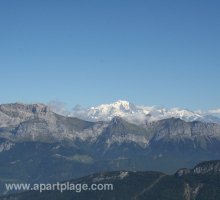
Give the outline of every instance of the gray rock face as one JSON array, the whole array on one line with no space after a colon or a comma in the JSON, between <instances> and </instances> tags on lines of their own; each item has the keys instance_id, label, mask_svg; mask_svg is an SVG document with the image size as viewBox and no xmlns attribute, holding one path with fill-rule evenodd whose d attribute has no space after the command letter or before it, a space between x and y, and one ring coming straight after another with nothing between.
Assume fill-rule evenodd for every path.
<instances>
[{"instance_id":1,"label":"gray rock face","mask_svg":"<svg viewBox=\"0 0 220 200\"><path fill-rule=\"evenodd\" d=\"M150 145L155 149L160 149L167 148L165 149L175 150L180 149L184 151L192 151L197 149L206 150L211 150L218 151L220 150L219 146L220 140L220 125L218 124L201 122L197 121L191 122L186 122L180 119L172 118L163 120L147 124L147 130L150 136Z\"/></svg>"},{"instance_id":2,"label":"gray rock face","mask_svg":"<svg viewBox=\"0 0 220 200\"><path fill-rule=\"evenodd\" d=\"M209 161L198 164L192 171L194 174L215 174L220 173L220 161L218 160L216 161L209 162Z\"/></svg>"},{"instance_id":3,"label":"gray rock face","mask_svg":"<svg viewBox=\"0 0 220 200\"><path fill-rule=\"evenodd\" d=\"M35 118L37 116L40 118L44 118L46 121L46 119L51 120L52 115L50 114L52 113L47 106L46 106L42 104L32 104L28 105L24 104L15 103L13 104L4 104L0 105L0 127L4 127L14 125L16 125L29 119Z\"/></svg>"},{"instance_id":4,"label":"gray rock face","mask_svg":"<svg viewBox=\"0 0 220 200\"><path fill-rule=\"evenodd\" d=\"M59 141L65 139L69 140L73 140L77 139L86 140L92 137L99 135L104 126L102 123L96 123L88 122L74 118L69 118L62 116L58 115L50 110L47 106L40 104L27 105L15 103L16 104L6 104L0 106L0 137L16 140L16 139L21 140L23 139L33 141Z\"/></svg>"},{"instance_id":5,"label":"gray rock face","mask_svg":"<svg viewBox=\"0 0 220 200\"><path fill-rule=\"evenodd\" d=\"M189 174L193 175L197 175L212 174L219 174L220 176L220 160L216 160L214 161L206 161L198 164L192 169L183 168L178 170L176 173L177 176L179 177L189 175Z\"/></svg>"},{"instance_id":6,"label":"gray rock face","mask_svg":"<svg viewBox=\"0 0 220 200\"><path fill-rule=\"evenodd\" d=\"M132 142L137 144L143 148L145 148L148 146L149 142L149 137L148 137L146 129L144 127L138 126L134 124L129 123L123 119L119 118L120 117L115 117L109 122L107 126L103 131L99 138L97 138L99 141L103 143L104 142L107 146L107 148L114 144L115 143L120 144Z\"/></svg>"},{"instance_id":7,"label":"gray rock face","mask_svg":"<svg viewBox=\"0 0 220 200\"><path fill-rule=\"evenodd\" d=\"M163 138L169 138L171 139L176 137L183 138L193 138L199 136L220 137L220 125L218 124L212 123L208 123L196 121L192 122L186 122L180 119L175 118L172 118L163 120L151 123L147 125L147 129L152 133L156 140L159 140Z\"/></svg>"},{"instance_id":8,"label":"gray rock face","mask_svg":"<svg viewBox=\"0 0 220 200\"><path fill-rule=\"evenodd\" d=\"M186 168L181 168L183 169L179 169L176 173L176 175L180 177L183 176L184 176L191 173L191 170Z\"/></svg>"},{"instance_id":9,"label":"gray rock face","mask_svg":"<svg viewBox=\"0 0 220 200\"><path fill-rule=\"evenodd\" d=\"M9 151L12 147L13 149L13 147L15 144L11 142L7 141L0 143L0 153L5 151Z\"/></svg>"}]
</instances>

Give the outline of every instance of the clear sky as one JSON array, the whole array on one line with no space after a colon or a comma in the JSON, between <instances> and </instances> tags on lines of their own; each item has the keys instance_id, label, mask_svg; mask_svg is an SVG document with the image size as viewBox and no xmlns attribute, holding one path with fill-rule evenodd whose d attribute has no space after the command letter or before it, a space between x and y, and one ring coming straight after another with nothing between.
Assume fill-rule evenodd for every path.
<instances>
[{"instance_id":1,"label":"clear sky","mask_svg":"<svg viewBox=\"0 0 220 200\"><path fill-rule=\"evenodd\" d=\"M77 104L85 106L95 105L112 102L119 99L127 100L137 104L166 106L171 107L175 106L192 109L211 109L220 107L220 0L214 0L122 0L7 0L0 0L0 103L13 102L22 102L26 103L39 102L45 103L57 99L66 103L70 106Z\"/></svg>"}]
</instances>

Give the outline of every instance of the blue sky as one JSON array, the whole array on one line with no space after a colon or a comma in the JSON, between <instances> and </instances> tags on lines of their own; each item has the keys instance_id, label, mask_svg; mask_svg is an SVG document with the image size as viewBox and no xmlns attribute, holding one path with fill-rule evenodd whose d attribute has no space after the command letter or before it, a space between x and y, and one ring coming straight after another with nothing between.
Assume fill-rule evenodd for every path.
<instances>
[{"instance_id":1,"label":"blue sky","mask_svg":"<svg viewBox=\"0 0 220 200\"><path fill-rule=\"evenodd\" d=\"M192 109L211 109L220 107L220 94L219 90L220 80L220 1L216 0L209 1L199 0L165 0L119 0L104 1L92 0L30 0L0 0L0 103L13 102L23 102L27 103L38 102L46 103L55 99L65 102L70 106L77 104L86 106L112 102L119 99L124 99L137 104L152 105L157 105L169 107L177 106Z\"/></svg>"}]
</instances>

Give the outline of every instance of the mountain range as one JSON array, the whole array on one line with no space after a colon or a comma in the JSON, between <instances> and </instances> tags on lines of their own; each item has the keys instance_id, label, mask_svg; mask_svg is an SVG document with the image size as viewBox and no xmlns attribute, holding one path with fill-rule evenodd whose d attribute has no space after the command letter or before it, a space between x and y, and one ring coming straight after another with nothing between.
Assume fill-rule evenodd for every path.
<instances>
[{"instance_id":1,"label":"mountain range","mask_svg":"<svg viewBox=\"0 0 220 200\"><path fill-rule=\"evenodd\" d=\"M158 120L148 120L144 123L133 123L125 117L113 115L112 118L102 121L99 120L87 121L75 117L63 116L56 113L48 106L41 104L28 104L12 103L14 104L0 104L0 192L5 193L4 183L17 182L28 182L32 183L53 182L66 180L70 178L78 178L93 173L118 170L139 171L154 170L170 174L175 172L178 168L185 167L191 167L200 161L209 160L216 160L220 159L220 124L202 120L200 121L184 120L180 118L166 118Z\"/></svg>"},{"instance_id":2,"label":"mountain range","mask_svg":"<svg viewBox=\"0 0 220 200\"><path fill-rule=\"evenodd\" d=\"M74 191L63 191L62 193L59 191L45 191L41 193L38 191L31 191L0 197L0 200L30 200L28 199L37 200L73 200L71 199L80 200L85 200L89 199L94 200L100 199L111 200L115 199L120 200L143 200L141 199L153 200L216 200L220 199L220 160L203 162L190 169L179 169L174 175L169 175L159 172L147 171L149 172L120 171L110 172L106 172L90 175L79 179L67 181L71 184L112 184L114 190L104 191L97 190L95 191L90 190L78 192Z\"/></svg>"},{"instance_id":3,"label":"mountain range","mask_svg":"<svg viewBox=\"0 0 220 200\"><path fill-rule=\"evenodd\" d=\"M95 122L100 121L108 121L115 117L121 117L132 123L142 124L148 122L157 121L162 119L166 119L174 117L175 118L179 118L185 121L197 121L195 120L206 122L220 123L220 118L214 115L214 110L206 112L198 111L191 111L187 109L175 108L162 108L155 106L142 106L136 105L127 101L119 100L115 102L110 104L104 104L94 107L84 108L78 105L73 110L73 112L68 113L69 116L73 116L84 120L95 121ZM54 104L53 108L57 107Z\"/></svg>"}]
</instances>

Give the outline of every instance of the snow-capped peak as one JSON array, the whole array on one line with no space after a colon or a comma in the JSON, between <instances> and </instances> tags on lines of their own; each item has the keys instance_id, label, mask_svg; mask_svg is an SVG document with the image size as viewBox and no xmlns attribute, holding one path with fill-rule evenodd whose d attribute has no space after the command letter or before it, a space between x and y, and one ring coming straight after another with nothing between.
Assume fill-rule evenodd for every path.
<instances>
[{"instance_id":1,"label":"snow-capped peak","mask_svg":"<svg viewBox=\"0 0 220 200\"><path fill-rule=\"evenodd\" d=\"M126 109L129 109L130 107L130 105L131 103L127 101L119 100L115 102L109 105L112 106L117 107L122 107ZM107 105L108 107L108 104L106 104Z\"/></svg>"},{"instance_id":2,"label":"snow-capped peak","mask_svg":"<svg viewBox=\"0 0 220 200\"><path fill-rule=\"evenodd\" d=\"M106 121L110 120L114 117L118 116L120 117L124 117L127 115L131 115L138 111L135 105L127 101L119 100L115 102L110 104L103 104L99 106L95 107L92 107L86 110L85 110L84 114L86 114L86 119L92 120L95 121L103 120Z\"/></svg>"},{"instance_id":3,"label":"snow-capped peak","mask_svg":"<svg viewBox=\"0 0 220 200\"><path fill-rule=\"evenodd\" d=\"M106 112L110 112L108 111L112 112L116 111L118 112L122 111L123 112L131 112L131 113L136 111L136 107L135 105L130 103L131 102L120 100L119 100L115 102L110 104L103 104L99 106L95 107L91 107L91 110L101 111L105 113Z\"/></svg>"},{"instance_id":4,"label":"snow-capped peak","mask_svg":"<svg viewBox=\"0 0 220 200\"><path fill-rule=\"evenodd\" d=\"M188 121L202 120L203 116L202 115L192 111L185 109L175 108L167 109L164 108L160 109L156 109L152 110L149 114L150 117L149 118L150 121L156 121L162 119L170 118L174 117L175 118L179 118L183 120Z\"/></svg>"},{"instance_id":5,"label":"snow-capped peak","mask_svg":"<svg viewBox=\"0 0 220 200\"><path fill-rule=\"evenodd\" d=\"M135 105L127 101L121 100L117 101L109 104L102 104L98 106L85 109L79 106L75 109L71 115L85 120L96 121L109 121L115 117L121 117L133 123L139 123L137 124L143 123L165 119L174 117L175 118L179 118L186 121L193 121L197 120L202 121L215 122L220 121L212 116L208 116L200 112L196 112L188 110L189 109L173 108L169 109L165 108L160 108L153 106L148 106L150 107L144 106Z\"/></svg>"}]
</instances>

